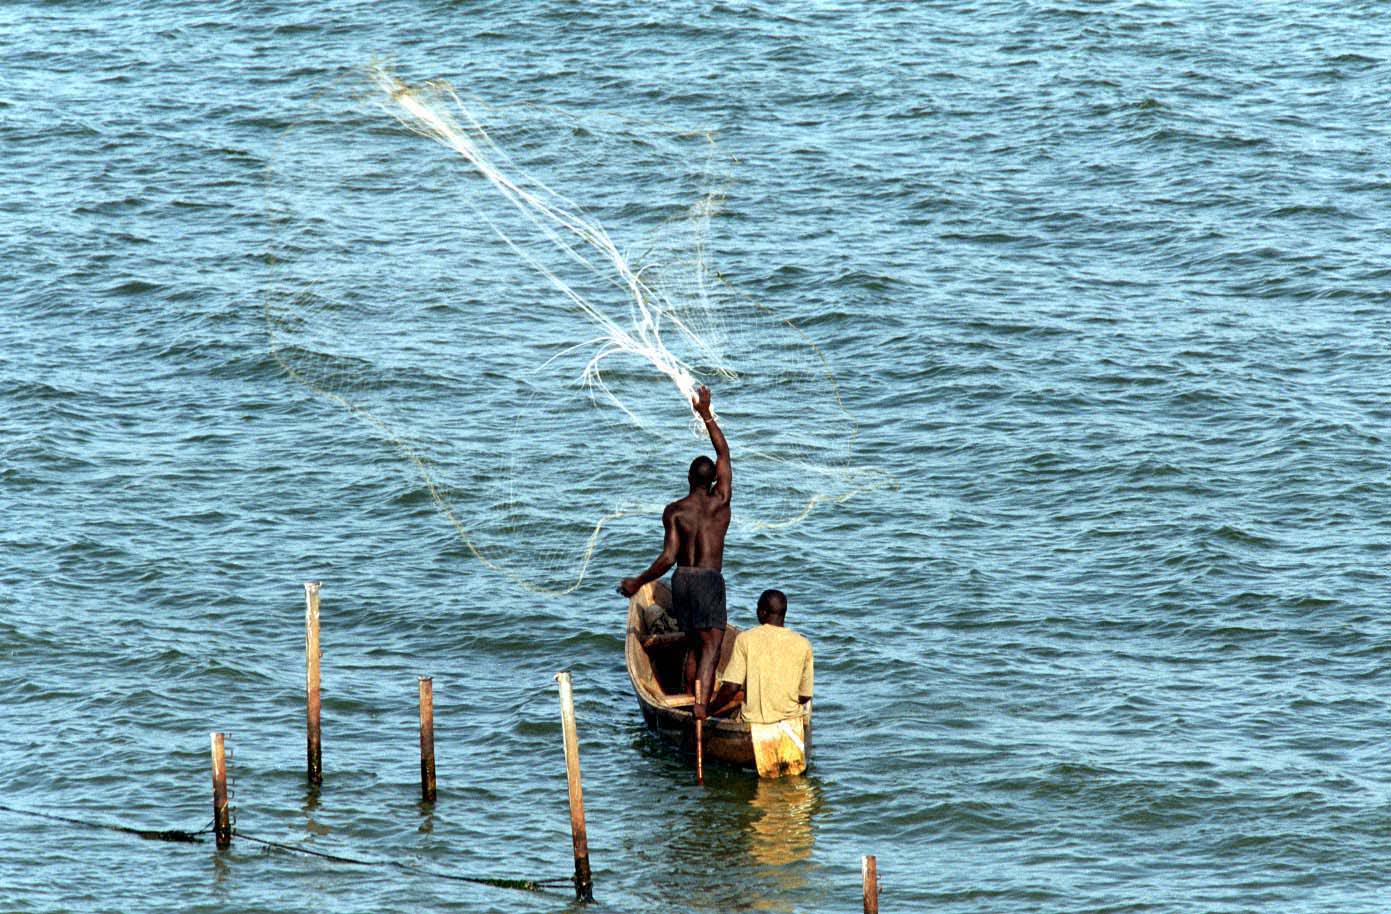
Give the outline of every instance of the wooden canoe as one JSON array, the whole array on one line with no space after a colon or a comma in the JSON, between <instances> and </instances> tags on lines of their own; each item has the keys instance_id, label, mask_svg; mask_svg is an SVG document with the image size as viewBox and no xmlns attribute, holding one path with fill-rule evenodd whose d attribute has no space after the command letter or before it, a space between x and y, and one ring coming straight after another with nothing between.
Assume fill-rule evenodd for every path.
<instances>
[{"instance_id":1,"label":"wooden canoe","mask_svg":"<svg viewBox=\"0 0 1391 914\"><path fill-rule=\"evenodd\" d=\"M681 667L685 647L679 643L656 644L650 650L642 644L649 636L644 608L658 605L669 610L671 603L670 591L663 581L645 584L629 602L625 648L626 667L645 723L653 733L685 754L694 755L694 716L691 709L693 699L681 689ZM734 718L707 718L703 726L704 758L757 770L751 724ZM716 672L717 690L720 676L728 662L739 628L728 623ZM804 754L800 760L802 767L810 753L811 735L811 711L808 707L802 719ZM774 777L784 773L765 765L761 774ZM676 642L658 636L657 641Z\"/></svg>"}]
</instances>

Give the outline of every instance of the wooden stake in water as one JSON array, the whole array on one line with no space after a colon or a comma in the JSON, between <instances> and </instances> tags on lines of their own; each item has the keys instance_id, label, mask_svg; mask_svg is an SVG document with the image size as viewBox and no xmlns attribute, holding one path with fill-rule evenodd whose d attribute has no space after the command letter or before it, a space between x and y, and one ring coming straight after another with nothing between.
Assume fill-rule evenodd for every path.
<instances>
[{"instance_id":1,"label":"wooden stake in water","mask_svg":"<svg viewBox=\"0 0 1391 914\"><path fill-rule=\"evenodd\" d=\"M571 674L567 671L556 674L556 679L559 684L562 718L562 724L567 771L567 781L571 821L573 850L575 865L575 884L577 901L593 902L592 885L582 791L575 716L573 702Z\"/></svg>"},{"instance_id":2,"label":"wooden stake in water","mask_svg":"<svg viewBox=\"0 0 1391 914\"><path fill-rule=\"evenodd\" d=\"M433 804L436 800L436 786L433 717L432 678L419 676L420 759L421 789L422 801Z\"/></svg>"},{"instance_id":3,"label":"wooden stake in water","mask_svg":"<svg viewBox=\"0 0 1391 914\"><path fill-rule=\"evenodd\" d=\"M214 819L213 823L216 845L219 849L225 849L231 845L230 811L227 790L226 773L225 742L224 733L214 731L211 735L211 746Z\"/></svg>"},{"instance_id":4,"label":"wooden stake in water","mask_svg":"<svg viewBox=\"0 0 1391 914\"><path fill-rule=\"evenodd\" d=\"M863 855L862 861L863 907L864 914L878 914L879 909L878 902L879 889L878 882L876 857L872 855Z\"/></svg>"},{"instance_id":5,"label":"wooden stake in water","mask_svg":"<svg viewBox=\"0 0 1391 914\"><path fill-rule=\"evenodd\" d=\"M320 582L306 582L304 586L306 598L306 671L307 747L307 779L312 786L322 784L321 730L320 725L320 662L321 656L319 632L319 596Z\"/></svg>"},{"instance_id":6,"label":"wooden stake in water","mask_svg":"<svg viewBox=\"0 0 1391 914\"><path fill-rule=\"evenodd\" d=\"M696 759L696 785L703 785L703 721L697 717L694 722L694 728ZM694 685L695 691L695 704L702 704L702 683L698 678Z\"/></svg>"}]
</instances>

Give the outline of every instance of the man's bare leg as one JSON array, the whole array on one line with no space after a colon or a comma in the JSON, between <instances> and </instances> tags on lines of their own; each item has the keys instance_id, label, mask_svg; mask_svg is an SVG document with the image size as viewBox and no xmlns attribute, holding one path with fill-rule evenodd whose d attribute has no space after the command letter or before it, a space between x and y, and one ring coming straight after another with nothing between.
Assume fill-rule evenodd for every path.
<instances>
[{"instance_id":1,"label":"man's bare leg","mask_svg":"<svg viewBox=\"0 0 1391 914\"><path fill-rule=\"evenodd\" d=\"M694 696L694 688L697 672L697 663L701 650L701 642L697 633L692 632L687 635L685 656L683 661L682 680L682 687L685 694Z\"/></svg>"},{"instance_id":2,"label":"man's bare leg","mask_svg":"<svg viewBox=\"0 0 1391 914\"><path fill-rule=\"evenodd\" d=\"M700 654L697 673L702 684L702 695L708 697L714 696L714 681L725 629L721 628L700 629L696 632L700 640ZM706 716L704 706L696 706L695 711L696 716L702 719Z\"/></svg>"}]
</instances>

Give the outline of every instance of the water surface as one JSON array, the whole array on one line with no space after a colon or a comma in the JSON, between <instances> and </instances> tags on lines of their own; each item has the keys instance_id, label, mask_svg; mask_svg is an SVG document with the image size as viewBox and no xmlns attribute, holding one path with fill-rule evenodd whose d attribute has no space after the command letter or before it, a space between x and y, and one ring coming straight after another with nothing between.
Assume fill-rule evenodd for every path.
<instances>
[{"instance_id":1,"label":"water surface","mask_svg":"<svg viewBox=\"0 0 1391 914\"><path fill-rule=\"evenodd\" d=\"M885 912L1373 912L1384 908L1391 855L1388 761L1388 418L1388 28L1378 3L981 2L854 5L547 3L9 4L0 10L0 430L0 803L154 827L199 828L209 818L207 732L229 732L241 830L276 841L464 873L564 876L571 865L554 671L575 674L596 895L612 911L855 911L861 853L878 854ZM269 356L261 310L266 278L265 177L277 139L317 90L384 56L407 78L447 77L497 104L542 103L714 130L740 167L713 253L726 276L795 319L832 358L866 458L900 483L815 514L792 530L731 538L727 567L736 622L770 581L791 595L790 622L817 646L817 759L808 779L772 785L717 770L704 790L644 732L621 665L623 607L610 589L656 553L655 517L608 530L584 587L565 598L537 598L479 567L432 504L417 474L369 428L290 381ZM557 911L571 907L564 892L536 896L235 847L164 845L0 813L0 908L17 911ZM314 797L303 786L302 581L323 579L325 787ZM435 675L440 801L431 812L416 804L415 676ZM678 493L683 453L671 476L632 479L654 502ZM557 430L556 452L585 443Z\"/></svg>"}]
</instances>

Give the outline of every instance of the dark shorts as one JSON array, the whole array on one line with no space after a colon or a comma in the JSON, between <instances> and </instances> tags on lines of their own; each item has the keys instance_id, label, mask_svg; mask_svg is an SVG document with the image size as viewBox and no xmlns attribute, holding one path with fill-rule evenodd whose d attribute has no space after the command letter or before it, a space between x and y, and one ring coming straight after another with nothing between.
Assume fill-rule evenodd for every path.
<instances>
[{"instance_id":1,"label":"dark shorts","mask_svg":"<svg viewBox=\"0 0 1391 914\"><path fill-rule=\"evenodd\" d=\"M678 568L672 578L672 611L683 631L688 634L699 629L724 629L727 620L725 583L721 572L707 569Z\"/></svg>"}]
</instances>

